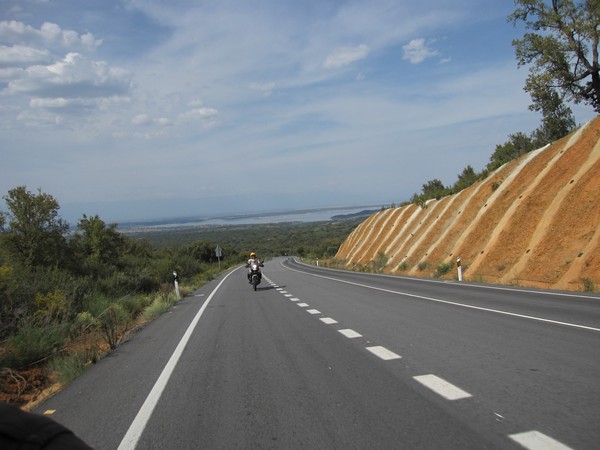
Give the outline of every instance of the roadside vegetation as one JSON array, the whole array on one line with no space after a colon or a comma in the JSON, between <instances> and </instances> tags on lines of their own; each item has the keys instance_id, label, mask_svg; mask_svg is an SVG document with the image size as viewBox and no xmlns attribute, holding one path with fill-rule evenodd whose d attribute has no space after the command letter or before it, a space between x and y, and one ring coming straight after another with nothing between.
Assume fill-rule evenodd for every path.
<instances>
[{"instance_id":1,"label":"roadside vegetation","mask_svg":"<svg viewBox=\"0 0 600 450\"><path fill-rule=\"evenodd\" d=\"M180 294L184 297L223 271L246 260L249 250L257 252L261 258L290 254L316 259L333 256L347 236L363 218L355 218L325 222L201 227L165 231L123 234L115 224L107 224L98 216L83 216L73 229L59 215L59 202L43 191L31 192L23 185L9 191L4 197L7 213L0 213L0 400L22 404L34 401L42 388L54 383L67 383L119 345L132 333L170 308L177 300L174 288L173 272L178 273ZM217 259L215 252L217 244L222 248L222 257Z\"/></svg>"},{"instance_id":2,"label":"roadside vegetation","mask_svg":"<svg viewBox=\"0 0 600 450\"><path fill-rule=\"evenodd\" d=\"M218 274L219 270L212 242L198 241L157 248L144 239L133 239L120 233L115 224L107 224L97 216L89 217L84 215L73 230L59 215L59 203L50 195L42 192L32 193L22 185L9 191L4 197L8 212L0 215L0 400L18 403L33 400L27 395L36 396L39 388L51 380L68 381L117 346L132 332L170 307L177 299L174 291L173 272L177 272L180 282L180 294L186 295ZM222 268L239 263L244 255L224 245Z\"/></svg>"}]
</instances>

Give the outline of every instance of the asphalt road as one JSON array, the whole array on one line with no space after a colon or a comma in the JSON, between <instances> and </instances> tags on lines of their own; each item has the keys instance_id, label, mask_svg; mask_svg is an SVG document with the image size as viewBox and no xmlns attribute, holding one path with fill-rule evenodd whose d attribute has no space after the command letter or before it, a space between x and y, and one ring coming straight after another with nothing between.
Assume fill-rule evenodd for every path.
<instances>
[{"instance_id":1,"label":"asphalt road","mask_svg":"<svg viewBox=\"0 0 600 450\"><path fill-rule=\"evenodd\" d=\"M306 266L285 258L266 262L263 283L253 292L241 267L213 281L147 326L36 411L55 411L50 415L97 449L295 448L418 449L550 448L597 449L600 435L600 300L598 296L342 272Z\"/></svg>"}]
</instances>

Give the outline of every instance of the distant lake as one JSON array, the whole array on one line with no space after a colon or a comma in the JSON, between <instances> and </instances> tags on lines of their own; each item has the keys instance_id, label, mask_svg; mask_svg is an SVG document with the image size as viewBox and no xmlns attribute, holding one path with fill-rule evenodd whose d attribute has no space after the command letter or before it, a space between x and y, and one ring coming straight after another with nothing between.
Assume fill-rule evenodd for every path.
<instances>
[{"instance_id":1,"label":"distant lake","mask_svg":"<svg viewBox=\"0 0 600 450\"><path fill-rule=\"evenodd\" d=\"M184 228L202 226L236 225L255 224L281 223L286 222L310 222L329 221L335 216L355 215L364 211L366 216L380 209L381 205L376 206L372 205L365 206L321 208L297 210L264 212L230 214L211 217L184 217L142 222L118 223L119 229L129 231L144 229Z\"/></svg>"}]
</instances>

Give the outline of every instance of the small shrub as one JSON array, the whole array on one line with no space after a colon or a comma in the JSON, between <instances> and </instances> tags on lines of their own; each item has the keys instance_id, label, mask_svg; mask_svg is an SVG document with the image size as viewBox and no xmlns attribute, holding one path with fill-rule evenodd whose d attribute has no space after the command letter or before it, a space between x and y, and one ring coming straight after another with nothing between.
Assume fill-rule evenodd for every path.
<instances>
[{"instance_id":1,"label":"small shrub","mask_svg":"<svg viewBox=\"0 0 600 450\"><path fill-rule=\"evenodd\" d=\"M161 300L157 299L150 305L145 309L142 316L145 321L149 321L159 316L165 312L169 309L171 305Z\"/></svg>"},{"instance_id":2,"label":"small shrub","mask_svg":"<svg viewBox=\"0 0 600 450\"><path fill-rule=\"evenodd\" d=\"M83 309L90 313L93 317L97 318L110 306L113 301L105 295L99 294L94 294L87 298L84 305Z\"/></svg>"},{"instance_id":3,"label":"small shrub","mask_svg":"<svg viewBox=\"0 0 600 450\"><path fill-rule=\"evenodd\" d=\"M139 295L137 296L129 296L122 298L119 302L122 306L129 314L131 317L135 317L142 313L144 309L152 303L152 296L143 296Z\"/></svg>"},{"instance_id":4,"label":"small shrub","mask_svg":"<svg viewBox=\"0 0 600 450\"><path fill-rule=\"evenodd\" d=\"M453 266L453 262L450 262L446 263L440 263L437 267L434 273L434 277L440 277L446 274L450 271Z\"/></svg>"},{"instance_id":5,"label":"small shrub","mask_svg":"<svg viewBox=\"0 0 600 450\"><path fill-rule=\"evenodd\" d=\"M73 354L67 354L58 356L52 359L49 364L49 369L52 371L57 373L60 381L65 384L69 383L79 376L85 371L88 361L87 352L76 352Z\"/></svg>"},{"instance_id":6,"label":"small shrub","mask_svg":"<svg viewBox=\"0 0 600 450\"><path fill-rule=\"evenodd\" d=\"M374 271L379 272L383 272L384 269L387 264L388 260L388 258L382 250L378 255L376 260L373 263L373 267Z\"/></svg>"},{"instance_id":7,"label":"small shrub","mask_svg":"<svg viewBox=\"0 0 600 450\"><path fill-rule=\"evenodd\" d=\"M67 318L69 310L69 305L65 295L61 290L56 290L47 294L36 293L35 295L34 304L36 309L34 315L36 318L44 323L60 322Z\"/></svg>"},{"instance_id":8,"label":"small shrub","mask_svg":"<svg viewBox=\"0 0 600 450\"><path fill-rule=\"evenodd\" d=\"M78 314L71 325L71 336L74 337L79 336L98 327L99 321L94 317L87 310Z\"/></svg>"},{"instance_id":9,"label":"small shrub","mask_svg":"<svg viewBox=\"0 0 600 450\"><path fill-rule=\"evenodd\" d=\"M103 337L111 349L115 349L118 345L120 341L120 337L127 327L132 318L120 304L112 303L98 318L100 322L100 330Z\"/></svg>"},{"instance_id":10,"label":"small shrub","mask_svg":"<svg viewBox=\"0 0 600 450\"><path fill-rule=\"evenodd\" d=\"M397 269L400 271L406 271L408 268L408 264L406 262L402 262L398 267Z\"/></svg>"},{"instance_id":11,"label":"small shrub","mask_svg":"<svg viewBox=\"0 0 600 450\"><path fill-rule=\"evenodd\" d=\"M582 278L581 281L583 287L583 291L586 292L594 292L596 291L596 287L594 283L591 279L587 278Z\"/></svg>"},{"instance_id":12,"label":"small shrub","mask_svg":"<svg viewBox=\"0 0 600 450\"><path fill-rule=\"evenodd\" d=\"M429 266L429 264L430 263L422 261L424 262L420 262L417 267L419 271L423 271L427 269Z\"/></svg>"},{"instance_id":13,"label":"small shrub","mask_svg":"<svg viewBox=\"0 0 600 450\"><path fill-rule=\"evenodd\" d=\"M63 345L68 335L68 326L62 325L30 326L26 326L20 329L17 334L9 338L6 343L4 351L0 360L0 367L6 367L16 369L23 368L46 358Z\"/></svg>"}]
</instances>

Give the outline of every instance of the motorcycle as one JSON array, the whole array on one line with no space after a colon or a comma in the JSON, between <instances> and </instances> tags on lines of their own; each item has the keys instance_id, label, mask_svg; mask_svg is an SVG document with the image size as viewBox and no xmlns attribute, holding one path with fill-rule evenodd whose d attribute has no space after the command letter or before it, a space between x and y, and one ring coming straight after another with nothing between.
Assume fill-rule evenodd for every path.
<instances>
[{"instance_id":1,"label":"motorcycle","mask_svg":"<svg viewBox=\"0 0 600 450\"><path fill-rule=\"evenodd\" d=\"M265 265L261 262L253 261L253 262L245 266L249 268L248 271L248 280L252 286L253 289L256 290L256 286L258 286L262 279L262 273L259 269Z\"/></svg>"},{"instance_id":2,"label":"motorcycle","mask_svg":"<svg viewBox=\"0 0 600 450\"><path fill-rule=\"evenodd\" d=\"M265 267L263 263L253 262L249 265L246 266L249 267L249 280L255 292L257 289L257 285L261 283L262 278L262 274L260 268L261 267Z\"/></svg>"}]
</instances>

